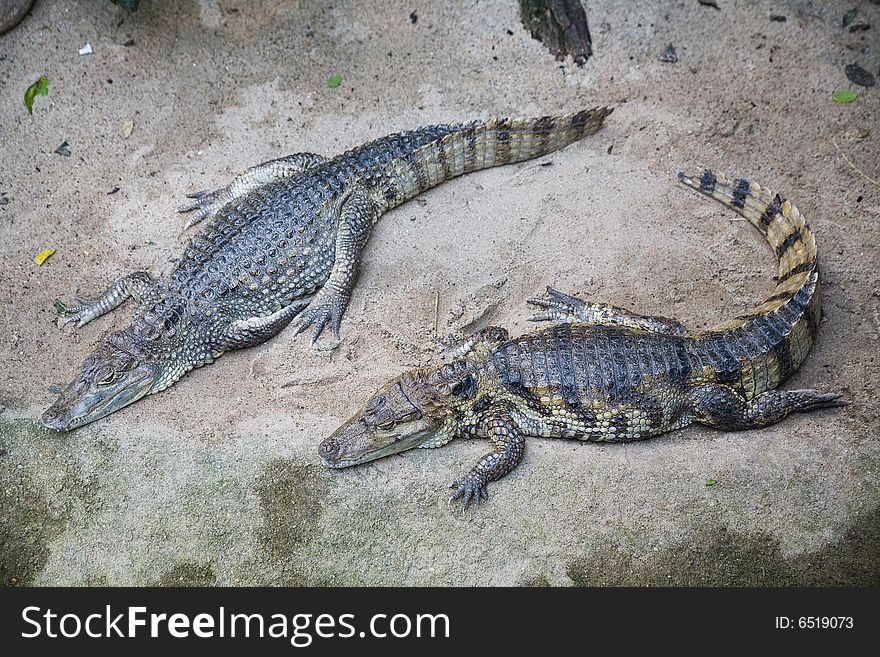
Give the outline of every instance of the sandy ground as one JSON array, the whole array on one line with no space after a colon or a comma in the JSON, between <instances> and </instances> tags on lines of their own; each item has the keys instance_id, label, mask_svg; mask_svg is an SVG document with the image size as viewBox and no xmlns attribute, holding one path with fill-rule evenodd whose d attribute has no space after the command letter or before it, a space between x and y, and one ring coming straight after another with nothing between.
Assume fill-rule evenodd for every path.
<instances>
[{"instance_id":1,"label":"sandy ground","mask_svg":"<svg viewBox=\"0 0 880 657\"><path fill-rule=\"evenodd\" d=\"M0 188L10 202L0 207L0 403L0 582L8 584L686 584L879 583L880 502L876 341L880 327L880 191L842 157L875 179L880 177L879 91L855 87L843 75L851 61L878 73L880 8L864 0L848 3L719 1L720 12L691 1L587 2L596 54L583 69L557 62L519 26L515 2L313 2L148 1L132 16L106 2L41 1L17 29L0 38ZM315 447L383 381L404 369L433 361L434 291L440 294L439 332L494 323L518 333L529 329L525 300L548 285L650 314L671 315L698 329L745 312L772 289L773 255L754 230L720 207L677 184L676 170L699 163L770 185L799 205L817 234L823 266L825 319L813 352L789 385L840 391L854 403L845 410L795 416L768 430L727 433L696 427L638 444L606 446L534 439L519 470L491 488L491 502L462 518L446 503L447 485L485 452L485 444L464 441L339 472L322 468ZM134 269L166 275L182 250L177 207L186 191L217 187L248 165L306 149L329 155L394 130L480 117L561 113L597 104L616 106L603 132L543 160L485 171L452 181L386 215L372 235L338 350L319 353L290 332L190 374L174 387L69 435L46 433L36 421L53 398L46 386L70 379L99 336L128 319L126 308L79 331L54 327L53 301L95 291ZM49 76L49 96L36 98L33 117L22 106L22 92L43 73ZM851 33L840 22L851 3L871 30ZM831 92L840 87L858 88L861 96L849 106L832 103ZM669 42L678 49L678 64L657 61ZM58 251L41 267L32 258L44 246ZM845 131L872 128L862 141L846 140ZM344 82L334 90L325 81L338 70ZM52 153L65 140L71 156ZM95 54L76 54L89 41Z\"/></svg>"}]
</instances>

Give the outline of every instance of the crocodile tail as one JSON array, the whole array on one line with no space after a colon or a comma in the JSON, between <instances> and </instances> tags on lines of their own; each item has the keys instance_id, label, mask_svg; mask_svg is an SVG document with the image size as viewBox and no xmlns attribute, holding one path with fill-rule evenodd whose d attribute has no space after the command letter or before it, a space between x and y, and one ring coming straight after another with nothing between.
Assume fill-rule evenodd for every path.
<instances>
[{"instance_id":1,"label":"crocodile tail","mask_svg":"<svg viewBox=\"0 0 880 657\"><path fill-rule=\"evenodd\" d=\"M778 263L775 292L750 312L710 329L696 338L708 344L715 343L714 354L723 351L740 359L740 383L748 398L775 387L793 373L804 360L813 343L821 317L819 275L816 242L810 228L797 208L781 196L745 179L729 180L717 172L707 169L692 169L678 174L682 182L732 208L760 231L775 252ZM722 349L716 348L719 334L725 343Z\"/></svg>"},{"instance_id":2,"label":"crocodile tail","mask_svg":"<svg viewBox=\"0 0 880 657\"><path fill-rule=\"evenodd\" d=\"M481 169L533 159L560 149L588 135L595 133L603 124L604 118L612 112L612 108L600 107L571 114L553 117L549 116L534 119L510 118L491 119L484 122L479 121L459 126L453 131L388 164L384 170L386 182L385 197L390 207L394 207L451 178Z\"/></svg>"}]
</instances>

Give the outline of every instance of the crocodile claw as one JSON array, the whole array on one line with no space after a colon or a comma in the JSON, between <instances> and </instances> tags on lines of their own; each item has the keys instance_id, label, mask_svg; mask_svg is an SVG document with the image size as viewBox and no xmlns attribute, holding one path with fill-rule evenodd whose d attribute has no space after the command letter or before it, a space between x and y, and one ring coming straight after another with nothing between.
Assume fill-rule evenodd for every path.
<instances>
[{"instance_id":1,"label":"crocodile claw","mask_svg":"<svg viewBox=\"0 0 880 657\"><path fill-rule=\"evenodd\" d=\"M333 290L323 294L324 290L330 290L329 286L325 286L312 302L298 315L295 321L295 334L299 334L313 326L310 341L313 346L325 328L330 327L337 344L340 338L340 331L342 319L347 302L345 295L341 292Z\"/></svg>"},{"instance_id":2,"label":"crocodile claw","mask_svg":"<svg viewBox=\"0 0 880 657\"><path fill-rule=\"evenodd\" d=\"M537 322L542 321L550 321L567 318L578 318L580 310L584 307L585 301L557 290L549 286L546 289L547 297L537 297L528 299L526 303L542 308L545 312L538 313L529 318L529 321Z\"/></svg>"},{"instance_id":3,"label":"crocodile claw","mask_svg":"<svg viewBox=\"0 0 880 657\"><path fill-rule=\"evenodd\" d=\"M76 305L66 307L56 321L57 327L62 328L68 324L75 322L77 328L81 328L87 323L96 317L100 313L96 311L95 307L98 303L98 301L75 296Z\"/></svg>"},{"instance_id":4,"label":"crocodile claw","mask_svg":"<svg viewBox=\"0 0 880 657\"><path fill-rule=\"evenodd\" d=\"M487 501L489 498L487 487L480 479L471 473L462 479L457 479L451 483L449 487L456 490L449 498L449 503L461 498L461 511L465 512L472 503L475 505L481 500Z\"/></svg>"},{"instance_id":5,"label":"crocodile claw","mask_svg":"<svg viewBox=\"0 0 880 657\"><path fill-rule=\"evenodd\" d=\"M188 221L183 230L185 230L212 216L229 201L229 189L228 186L212 191L205 190L186 194L187 198L192 199L192 201L179 207L176 212L183 213L198 210Z\"/></svg>"}]
</instances>

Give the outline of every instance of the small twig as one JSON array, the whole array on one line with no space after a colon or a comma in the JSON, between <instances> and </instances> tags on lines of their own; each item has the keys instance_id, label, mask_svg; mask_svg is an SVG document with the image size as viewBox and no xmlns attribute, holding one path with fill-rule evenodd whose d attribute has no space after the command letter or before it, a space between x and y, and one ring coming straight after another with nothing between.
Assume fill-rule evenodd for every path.
<instances>
[{"instance_id":1,"label":"small twig","mask_svg":"<svg viewBox=\"0 0 880 657\"><path fill-rule=\"evenodd\" d=\"M880 187L880 182L872 178L859 169L847 156L841 149L836 142L836 140L832 137L831 139L832 143L835 147L838 152L851 168L858 173L867 180L876 186Z\"/></svg>"},{"instance_id":2,"label":"small twig","mask_svg":"<svg viewBox=\"0 0 880 657\"><path fill-rule=\"evenodd\" d=\"M435 314L433 336L436 338L438 334L439 318L439 312L440 294L438 288L435 292L434 308Z\"/></svg>"}]
</instances>

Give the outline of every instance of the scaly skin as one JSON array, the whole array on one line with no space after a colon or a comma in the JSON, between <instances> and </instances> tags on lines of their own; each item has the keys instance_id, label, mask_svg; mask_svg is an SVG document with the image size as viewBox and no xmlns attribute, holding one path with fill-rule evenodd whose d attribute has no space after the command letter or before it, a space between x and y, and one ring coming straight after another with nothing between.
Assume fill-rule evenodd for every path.
<instances>
[{"instance_id":1,"label":"scaly skin","mask_svg":"<svg viewBox=\"0 0 880 657\"><path fill-rule=\"evenodd\" d=\"M436 125L379 139L329 160L311 153L301 153L252 167L219 191L190 193L191 202L179 211L197 210L188 225L212 218L191 241L177 267L165 281L157 282L143 271L121 278L96 300L79 300L61 319L82 326L133 297L140 303L131 326L105 338L43 418L46 427L64 431L92 422L144 396L165 389L191 369L209 363L228 350L260 344L294 321L297 332L310 329L313 342L327 326L338 340L342 317L354 286L362 249L375 222L384 212L450 178L484 168L527 160L555 151L598 130L611 109L597 108L568 115L535 119L500 119L456 125Z\"/></svg>"},{"instance_id":2,"label":"scaly skin","mask_svg":"<svg viewBox=\"0 0 880 657\"><path fill-rule=\"evenodd\" d=\"M548 288L548 296L529 301L543 310L531 319L560 323L510 340L505 330L493 326L445 349L446 363L437 368L411 370L387 383L357 414L320 445L320 456L328 467L347 467L415 447L436 448L457 437L488 437L493 448L463 477L453 482L452 500L460 499L463 507L488 496L487 485L513 470L523 458L526 437L569 438L587 441L628 441L651 437L695 422L726 430L757 428L778 422L792 412L846 405L838 395L809 390L779 391L774 389L802 364L814 340L820 320L819 278L815 239L797 209L787 201L746 180L729 181L709 169L678 174L682 182L736 210L758 228L776 252L778 262L777 291L753 311L702 333L689 334L676 320L642 316L617 307L583 301Z\"/></svg>"}]
</instances>

